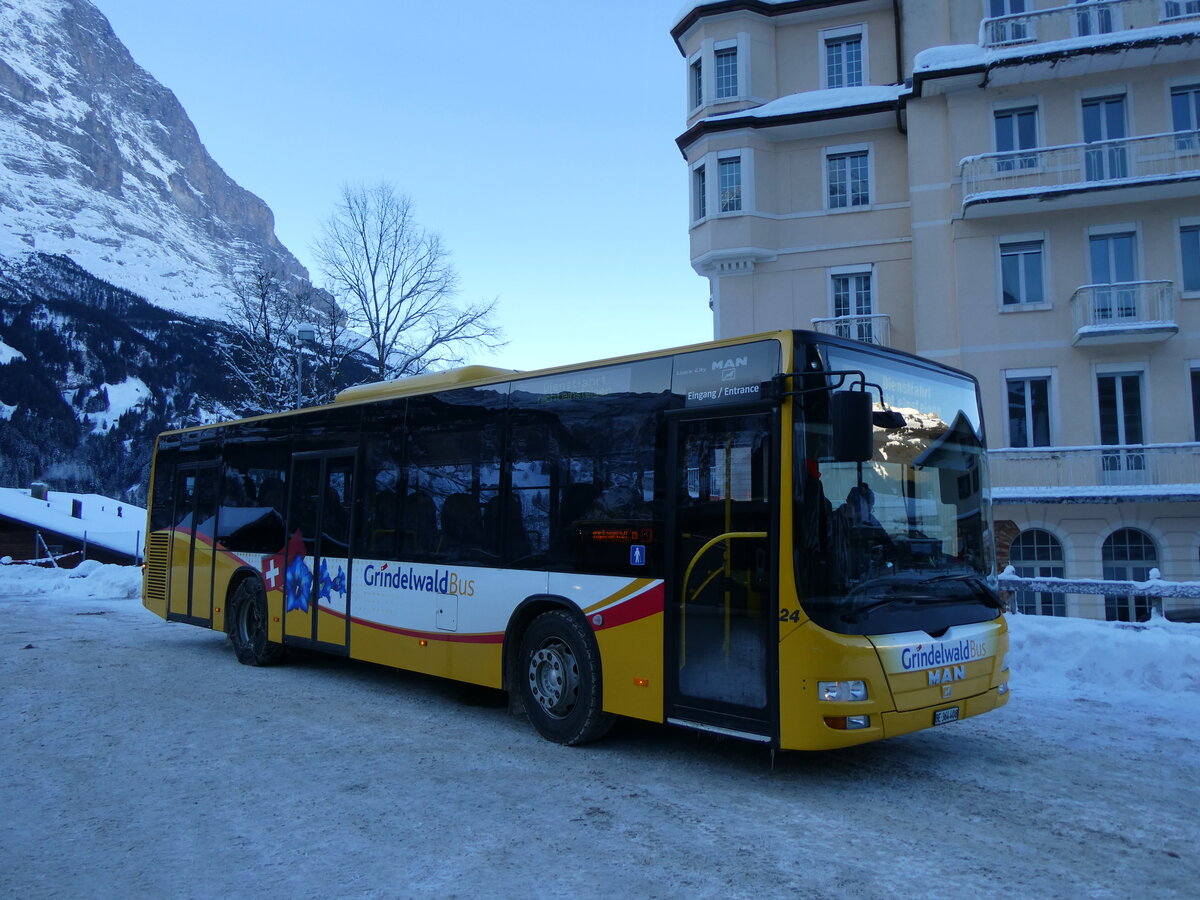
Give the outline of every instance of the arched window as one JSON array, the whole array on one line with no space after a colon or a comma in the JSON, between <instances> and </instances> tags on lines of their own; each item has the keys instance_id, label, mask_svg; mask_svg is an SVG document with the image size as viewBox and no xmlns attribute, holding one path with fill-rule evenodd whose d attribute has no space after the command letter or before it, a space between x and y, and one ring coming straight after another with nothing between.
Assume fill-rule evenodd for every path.
<instances>
[{"instance_id":1,"label":"arched window","mask_svg":"<svg viewBox=\"0 0 1200 900\"><path fill-rule=\"evenodd\" d=\"M1024 577L1064 577L1063 551L1061 544L1053 534L1041 529L1030 529L1021 533L1011 544L1010 561L1018 575ZM1018 613L1066 616L1065 594L1059 592L1017 591L1014 596L1015 609Z\"/></svg>"},{"instance_id":2,"label":"arched window","mask_svg":"<svg viewBox=\"0 0 1200 900\"><path fill-rule=\"evenodd\" d=\"M1153 539L1142 530L1131 528L1122 528L1112 533L1105 541L1102 548L1103 579L1110 580L1144 581L1149 579L1150 570L1158 565L1157 551ZM1148 596L1129 594L1105 596L1106 619L1110 621L1145 621L1150 617L1151 600Z\"/></svg>"}]
</instances>

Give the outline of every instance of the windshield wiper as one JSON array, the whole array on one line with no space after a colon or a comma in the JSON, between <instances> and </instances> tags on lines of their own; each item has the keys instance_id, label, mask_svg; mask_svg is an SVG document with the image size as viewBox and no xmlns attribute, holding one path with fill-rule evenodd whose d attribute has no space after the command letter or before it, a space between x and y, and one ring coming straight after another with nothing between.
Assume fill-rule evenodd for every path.
<instances>
[{"instance_id":1,"label":"windshield wiper","mask_svg":"<svg viewBox=\"0 0 1200 900\"><path fill-rule=\"evenodd\" d=\"M852 622L858 621L868 613L883 607L898 603L914 605L929 598L910 594L894 595L879 599L864 606L854 608L843 614L843 621Z\"/></svg>"},{"instance_id":2,"label":"windshield wiper","mask_svg":"<svg viewBox=\"0 0 1200 900\"><path fill-rule=\"evenodd\" d=\"M955 580L962 581L978 581L982 579L976 572L964 572L962 573L949 573L924 579L920 583L925 584L929 584Z\"/></svg>"},{"instance_id":3,"label":"windshield wiper","mask_svg":"<svg viewBox=\"0 0 1200 900\"><path fill-rule=\"evenodd\" d=\"M960 581L971 586L977 596L981 596L985 599L986 605L996 608L1000 607L998 600L991 591L987 589L986 583L978 573L971 572L963 573L949 573L927 579L922 584L933 584L950 581Z\"/></svg>"}]
</instances>

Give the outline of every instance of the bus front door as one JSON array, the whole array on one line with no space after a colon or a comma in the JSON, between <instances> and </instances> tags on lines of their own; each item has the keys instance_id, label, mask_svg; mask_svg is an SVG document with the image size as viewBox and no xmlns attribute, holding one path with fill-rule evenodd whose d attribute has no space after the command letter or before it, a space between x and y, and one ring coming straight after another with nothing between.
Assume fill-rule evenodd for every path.
<instances>
[{"instance_id":1,"label":"bus front door","mask_svg":"<svg viewBox=\"0 0 1200 900\"><path fill-rule=\"evenodd\" d=\"M219 462L181 464L176 471L174 491L175 507L170 553L171 573L168 583L168 619L200 625L210 625L212 616L213 572L215 561L216 519L218 511L217 499L221 472Z\"/></svg>"},{"instance_id":2,"label":"bus front door","mask_svg":"<svg viewBox=\"0 0 1200 900\"><path fill-rule=\"evenodd\" d=\"M672 420L670 444L674 463L671 488L673 551L669 566L672 588L667 608L668 721L768 742L773 739L775 691L770 673L776 661L772 612L776 605L773 594L772 503L775 414L770 412L700 418L694 413Z\"/></svg>"},{"instance_id":3,"label":"bus front door","mask_svg":"<svg viewBox=\"0 0 1200 900\"><path fill-rule=\"evenodd\" d=\"M327 652L348 652L350 615L351 519L353 500L355 454L351 451L320 451L293 454L287 532L288 536L284 588L284 633L291 643L310 643Z\"/></svg>"}]
</instances>

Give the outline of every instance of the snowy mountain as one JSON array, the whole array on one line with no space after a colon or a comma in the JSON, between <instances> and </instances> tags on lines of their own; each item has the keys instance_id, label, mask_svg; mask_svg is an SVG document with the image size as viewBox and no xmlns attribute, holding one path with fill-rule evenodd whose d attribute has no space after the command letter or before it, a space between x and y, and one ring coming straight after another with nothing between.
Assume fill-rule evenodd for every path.
<instances>
[{"instance_id":1,"label":"snowy mountain","mask_svg":"<svg viewBox=\"0 0 1200 900\"><path fill-rule=\"evenodd\" d=\"M307 280L307 272L274 235L273 215L264 202L232 181L207 153L193 124L174 95L135 63L100 11L89 0L0 0L0 257L18 260L31 252L67 256L91 273L167 309L220 319L230 270L257 263L296 281Z\"/></svg>"},{"instance_id":2,"label":"snowy mountain","mask_svg":"<svg viewBox=\"0 0 1200 900\"><path fill-rule=\"evenodd\" d=\"M167 428L231 416L237 403L229 381L213 362L213 344L222 331L218 322L191 318L151 304L132 293L96 278L65 257L33 254L20 261L0 259L0 486L27 486L32 480L48 480L54 489L94 492L136 501L144 500L149 458L155 434Z\"/></svg>"}]
</instances>

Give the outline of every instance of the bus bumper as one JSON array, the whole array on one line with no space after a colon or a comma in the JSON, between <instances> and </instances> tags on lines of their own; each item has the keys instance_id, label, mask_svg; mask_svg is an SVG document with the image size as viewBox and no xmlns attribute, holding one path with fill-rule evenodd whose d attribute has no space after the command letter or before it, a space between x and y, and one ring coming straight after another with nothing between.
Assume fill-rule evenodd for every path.
<instances>
[{"instance_id":1,"label":"bus bumper","mask_svg":"<svg viewBox=\"0 0 1200 900\"><path fill-rule=\"evenodd\" d=\"M938 712L952 708L958 708L957 719L953 719L947 724L991 711L1007 703L1010 695L1007 691L1000 693L1000 688L996 687L978 695L919 709L900 712L883 712L881 716L884 739L931 728L935 723L935 716Z\"/></svg>"}]
</instances>

